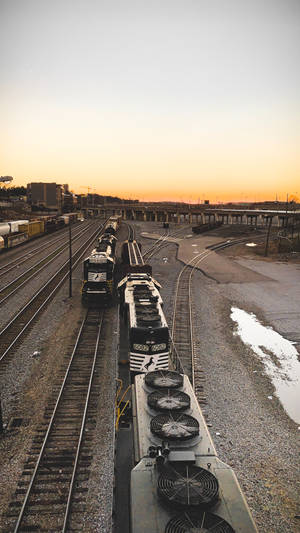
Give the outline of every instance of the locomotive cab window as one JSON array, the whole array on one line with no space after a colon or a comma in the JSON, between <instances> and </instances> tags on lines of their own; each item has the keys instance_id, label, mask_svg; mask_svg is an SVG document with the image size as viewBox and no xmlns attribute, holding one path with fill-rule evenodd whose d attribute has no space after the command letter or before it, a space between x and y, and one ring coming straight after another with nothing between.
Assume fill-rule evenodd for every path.
<instances>
[{"instance_id":1,"label":"locomotive cab window","mask_svg":"<svg viewBox=\"0 0 300 533\"><path fill-rule=\"evenodd\" d=\"M168 351L169 345L169 339L168 328L162 328L150 330L145 328L131 328L130 335L130 341L131 351L144 352L150 352L155 353L164 352Z\"/></svg>"}]
</instances>

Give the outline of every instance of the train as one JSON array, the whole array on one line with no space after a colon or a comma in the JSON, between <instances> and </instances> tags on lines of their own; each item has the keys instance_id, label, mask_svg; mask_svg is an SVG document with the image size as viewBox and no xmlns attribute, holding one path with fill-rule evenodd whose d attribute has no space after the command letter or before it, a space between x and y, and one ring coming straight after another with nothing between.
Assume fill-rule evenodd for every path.
<instances>
[{"instance_id":1,"label":"train","mask_svg":"<svg viewBox=\"0 0 300 533\"><path fill-rule=\"evenodd\" d=\"M120 309L126 323L128 331L128 346L130 371L133 377L136 373L151 371L149 370L162 369L168 368L169 362L169 349L170 349L168 325L162 309L163 303L159 290L161 286L148 272L134 272L128 274L122 279L118 285L118 289L120 300Z\"/></svg>"},{"instance_id":2,"label":"train","mask_svg":"<svg viewBox=\"0 0 300 533\"><path fill-rule=\"evenodd\" d=\"M133 463L130 468L129 494L130 524L130 533L189 533L210 531L214 533L258 533L256 526L233 469L219 458L194 391L188 376L174 369L170 355L169 329L163 313L163 302L160 293L161 286L152 276L152 272L147 272L139 253L141 247L134 241L125 241L122 251L122 258L128 270L118 285L121 311L128 329L129 377L131 384L131 406L124 422L132 421L131 432L133 444Z\"/></svg>"},{"instance_id":3,"label":"train","mask_svg":"<svg viewBox=\"0 0 300 533\"><path fill-rule=\"evenodd\" d=\"M143 374L136 375L132 389L132 405L134 464L130 478L130 513L131 533L188 533L210 531L216 533L257 533L257 529L233 469L219 459L194 392L188 377L173 370L156 370Z\"/></svg>"},{"instance_id":4,"label":"train","mask_svg":"<svg viewBox=\"0 0 300 533\"><path fill-rule=\"evenodd\" d=\"M114 272L116 263L115 254L116 244L117 240L116 235L119 224L119 217L110 217L106 223L103 232L98 239L97 246L83 262L83 283L81 292L82 296L82 303L89 307L94 307L107 305L111 302L113 295Z\"/></svg>"},{"instance_id":5,"label":"train","mask_svg":"<svg viewBox=\"0 0 300 533\"><path fill-rule=\"evenodd\" d=\"M46 216L36 220L17 220L4 222L0 222L0 251L11 248L36 237L56 231L64 227L70 223L74 223L83 218L80 212L76 213L71 213L60 216Z\"/></svg>"},{"instance_id":6,"label":"train","mask_svg":"<svg viewBox=\"0 0 300 533\"><path fill-rule=\"evenodd\" d=\"M144 262L140 244L134 239L127 239L122 246L122 265L121 269L122 278L118 285L121 315L127 325L128 339L129 364L132 377L137 373L158 369L168 368L169 360L169 329L163 311L163 301L160 294L161 285L152 277L152 267Z\"/></svg>"}]
</instances>

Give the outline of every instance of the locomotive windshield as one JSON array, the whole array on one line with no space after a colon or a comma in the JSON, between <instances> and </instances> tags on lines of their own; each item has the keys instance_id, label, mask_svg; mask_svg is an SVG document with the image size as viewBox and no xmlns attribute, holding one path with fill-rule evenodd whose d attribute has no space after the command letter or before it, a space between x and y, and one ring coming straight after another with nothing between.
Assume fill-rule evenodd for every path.
<instances>
[{"instance_id":1,"label":"locomotive windshield","mask_svg":"<svg viewBox=\"0 0 300 533\"><path fill-rule=\"evenodd\" d=\"M169 334L167 326L162 328L155 329L145 328L131 328L130 333L130 346L132 352L151 353L157 353L164 352L168 351L169 347Z\"/></svg>"}]
</instances>

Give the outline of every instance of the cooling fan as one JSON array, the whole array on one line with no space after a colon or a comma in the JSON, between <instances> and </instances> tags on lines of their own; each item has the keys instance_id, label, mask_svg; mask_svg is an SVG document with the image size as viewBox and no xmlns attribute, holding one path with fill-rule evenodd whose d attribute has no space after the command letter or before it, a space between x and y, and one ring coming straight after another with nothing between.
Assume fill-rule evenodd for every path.
<instances>
[{"instance_id":1,"label":"cooling fan","mask_svg":"<svg viewBox=\"0 0 300 533\"><path fill-rule=\"evenodd\" d=\"M148 373L145 377L145 383L149 386L156 389L160 389L173 388L171 389L182 387L183 383L183 376L175 371L165 370L157 370Z\"/></svg>"},{"instance_id":2,"label":"cooling fan","mask_svg":"<svg viewBox=\"0 0 300 533\"><path fill-rule=\"evenodd\" d=\"M179 516L172 518L166 526L165 533L235 533L231 526L222 518L214 514L205 511L191 512L188 511Z\"/></svg>"},{"instance_id":3,"label":"cooling fan","mask_svg":"<svg viewBox=\"0 0 300 533\"><path fill-rule=\"evenodd\" d=\"M186 464L169 464L163 471L158 479L157 486L158 493L164 500L173 505L187 506L208 507L214 505L218 498L218 480L210 471L197 466L184 463Z\"/></svg>"},{"instance_id":4,"label":"cooling fan","mask_svg":"<svg viewBox=\"0 0 300 533\"><path fill-rule=\"evenodd\" d=\"M163 440L178 440L182 441L191 439L199 434L199 422L193 417L184 413L176 413L168 412L168 413L156 415L150 422L150 428L152 433Z\"/></svg>"},{"instance_id":5,"label":"cooling fan","mask_svg":"<svg viewBox=\"0 0 300 533\"><path fill-rule=\"evenodd\" d=\"M187 394L177 390L168 389L164 390L160 390L152 392L148 397L147 400L149 407L150 407L158 411L181 411L186 410L190 408L190 398Z\"/></svg>"}]
</instances>

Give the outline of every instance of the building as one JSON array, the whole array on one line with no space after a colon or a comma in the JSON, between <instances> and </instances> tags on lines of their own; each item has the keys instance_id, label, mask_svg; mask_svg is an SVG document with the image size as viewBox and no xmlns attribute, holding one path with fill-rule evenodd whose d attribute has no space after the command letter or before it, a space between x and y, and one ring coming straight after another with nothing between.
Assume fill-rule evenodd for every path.
<instances>
[{"instance_id":1,"label":"building","mask_svg":"<svg viewBox=\"0 0 300 533\"><path fill-rule=\"evenodd\" d=\"M69 190L69 188L68 184L65 184L61 187L63 188L62 199L62 211L66 213L68 212L72 212L77 206L77 198L75 194Z\"/></svg>"},{"instance_id":2,"label":"building","mask_svg":"<svg viewBox=\"0 0 300 533\"><path fill-rule=\"evenodd\" d=\"M61 185L54 183L35 182L27 184L27 198L28 204L33 207L44 208L51 210L61 211L62 205L63 190Z\"/></svg>"}]
</instances>

